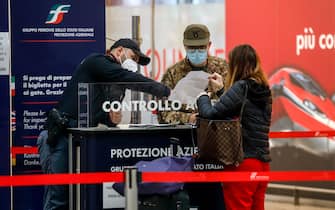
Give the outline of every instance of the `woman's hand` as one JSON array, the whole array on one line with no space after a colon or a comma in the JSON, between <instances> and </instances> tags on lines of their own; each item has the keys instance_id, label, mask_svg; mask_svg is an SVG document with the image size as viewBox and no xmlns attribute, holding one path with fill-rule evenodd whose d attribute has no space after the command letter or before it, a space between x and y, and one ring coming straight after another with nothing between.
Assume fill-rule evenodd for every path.
<instances>
[{"instance_id":1,"label":"woman's hand","mask_svg":"<svg viewBox=\"0 0 335 210\"><path fill-rule=\"evenodd\" d=\"M223 82L222 77L221 75L217 73L213 73L213 74L209 76L209 85L210 89L214 92L216 92L222 89L224 86Z\"/></svg>"}]
</instances>

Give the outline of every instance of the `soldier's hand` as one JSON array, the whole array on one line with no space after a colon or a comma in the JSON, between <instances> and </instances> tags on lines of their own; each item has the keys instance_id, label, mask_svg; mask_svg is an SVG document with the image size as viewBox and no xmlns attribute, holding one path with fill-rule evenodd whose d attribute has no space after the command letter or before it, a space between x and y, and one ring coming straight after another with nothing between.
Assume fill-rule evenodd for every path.
<instances>
[{"instance_id":1,"label":"soldier's hand","mask_svg":"<svg viewBox=\"0 0 335 210\"><path fill-rule=\"evenodd\" d=\"M196 123L196 119L197 113L193 113L191 115L190 114L189 123L194 124Z\"/></svg>"},{"instance_id":2,"label":"soldier's hand","mask_svg":"<svg viewBox=\"0 0 335 210\"><path fill-rule=\"evenodd\" d=\"M116 112L110 111L109 114L110 121L115 124L119 124L121 122L122 116L121 111Z\"/></svg>"}]
</instances>

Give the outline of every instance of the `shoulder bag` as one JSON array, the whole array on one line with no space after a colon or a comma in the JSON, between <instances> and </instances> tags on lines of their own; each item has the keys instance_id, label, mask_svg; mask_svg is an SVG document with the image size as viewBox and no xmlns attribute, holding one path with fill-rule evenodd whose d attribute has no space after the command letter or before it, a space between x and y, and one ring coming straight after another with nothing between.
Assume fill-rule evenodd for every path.
<instances>
[{"instance_id":1,"label":"shoulder bag","mask_svg":"<svg viewBox=\"0 0 335 210\"><path fill-rule=\"evenodd\" d=\"M199 118L197 120L197 135L198 157L201 162L217 164L226 165L233 165L238 166L242 162L244 158L242 141L242 125L241 123L243 111L246 101L248 89L248 86L246 86L246 90L241 108L239 117L237 119L225 120L214 120Z\"/></svg>"}]
</instances>

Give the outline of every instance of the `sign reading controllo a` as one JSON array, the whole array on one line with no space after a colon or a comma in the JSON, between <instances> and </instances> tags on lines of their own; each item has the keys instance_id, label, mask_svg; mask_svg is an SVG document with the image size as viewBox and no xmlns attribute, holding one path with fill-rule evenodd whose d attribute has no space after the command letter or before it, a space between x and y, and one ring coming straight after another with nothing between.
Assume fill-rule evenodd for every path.
<instances>
[{"instance_id":1,"label":"sign reading controllo a","mask_svg":"<svg viewBox=\"0 0 335 210\"><path fill-rule=\"evenodd\" d=\"M16 119L16 127L13 131L13 147L23 147L30 146L35 147L38 134L41 131L46 120L46 112L52 107L56 105L68 83L71 78L72 73L83 58L94 52L105 53L105 6L104 1L91 1L87 0L77 1L51 1L37 0L35 1L11 1L12 75L12 81L15 81L15 87L13 101L13 115ZM14 189L14 199L15 209L21 209L20 203L22 203L22 209L41 209L42 198L32 191L38 191L42 196L43 187L29 188L21 188ZM30 155L26 154L17 154L13 159L13 174L40 173L39 158L37 154ZM32 208L27 208L30 202ZM40 200L34 203L34 199ZM24 193L24 202L22 202ZM34 195L34 197L28 197Z\"/></svg>"}]
</instances>

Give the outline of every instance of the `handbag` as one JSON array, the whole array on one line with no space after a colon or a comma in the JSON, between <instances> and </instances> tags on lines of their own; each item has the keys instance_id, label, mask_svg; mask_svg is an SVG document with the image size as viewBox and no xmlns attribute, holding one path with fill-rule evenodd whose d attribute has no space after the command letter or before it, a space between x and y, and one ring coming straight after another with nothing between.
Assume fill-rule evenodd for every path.
<instances>
[{"instance_id":1,"label":"handbag","mask_svg":"<svg viewBox=\"0 0 335 210\"><path fill-rule=\"evenodd\" d=\"M242 123L241 125L242 116L246 100L248 90L248 86L246 86L246 90L240 112L239 118L235 119L225 120L213 120L201 118L197 118L197 135L198 157L200 161L208 163L227 165L233 165L238 166L242 162L244 158L243 148L242 141L243 143L242 134Z\"/></svg>"},{"instance_id":2,"label":"handbag","mask_svg":"<svg viewBox=\"0 0 335 210\"><path fill-rule=\"evenodd\" d=\"M181 171L191 171L192 161L192 157L175 157L164 157L155 159L151 161L140 161L135 164L140 172L167 172L172 171L170 172ZM149 195L154 194L167 195L178 191L179 190L183 189L184 183L182 182L161 182L163 183L157 182L142 182L138 184L138 191L139 195ZM112 187L119 193L124 196L124 183L114 183Z\"/></svg>"}]
</instances>

